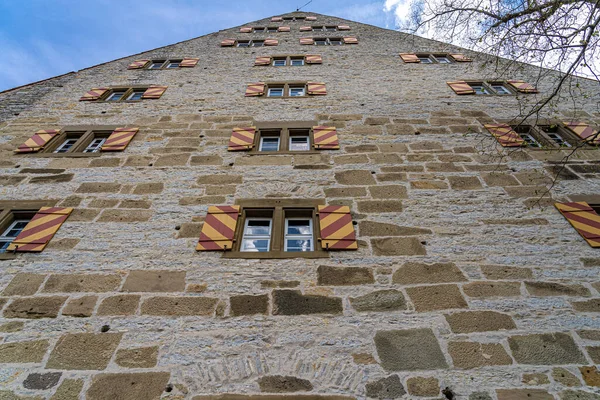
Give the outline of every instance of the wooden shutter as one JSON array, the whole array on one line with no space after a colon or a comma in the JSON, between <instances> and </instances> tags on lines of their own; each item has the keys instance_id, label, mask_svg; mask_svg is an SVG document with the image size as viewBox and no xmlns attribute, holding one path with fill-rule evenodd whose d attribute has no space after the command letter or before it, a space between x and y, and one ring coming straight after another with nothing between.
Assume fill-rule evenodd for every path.
<instances>
[{"instance_id":1,"label":"wooden shutter","mask_svg":"<svg viewBox=\"0 0 600 400\"><path fill-rule=\"evenodd\" d=\"M251 27L242 27L241 29L240 27L240 32L243 33L249 33L253 32L253 28Z\"/></svg>"},{"instance_id":2,"label":"wooden shutter","mask_svg":"<svg viewBox=\"0 0 600 400\"><path fill-rule=\"evenodd\" d=\"M225 39L221 41L220 44L221 47L231 47L235 45L235 39Z\"/></svg>"},{"instance_id":3,"label":"wooden shutter","mask_svg":"<svg viewBox=\"0 0 600 400\"><path fill-rule=\"evenodd\" d=\"M116 128L107 139L100 149L103 151L123 151L128 145L133 138L139 130L139 128Z\"/></svg>"},{"instance_id":4,"label":"wooden shutter","mask_svg":"<svg viewBox=\"0 0 600 400\"><path fill-rule=\"evenodd\" d=\"M34 216L30 222L25 227L13 242L8 246L7 251L28 252L41 252L46 246L73 210L72 208L42 207Z\"/></svg>"},{"instance_id":5,"label":"wooden shutter","mask_svg":"<svg viewBox=\"0 0 600 400\"><path fill-rule=\"evenodd\" d=\"M276 39L265 39L264 42L264 46L277 46L278 44L278 40Z\"/></svg>"},{"instance_id":6,"label":"wooden shutter","mask_svg":"<svg viewBox=\"0 0 600 400\"><path fill-rule=\"evenodd\" d=\"M92 89L84 94L79 100L82 101L95 101L101 98L105 93L109 91L109 88L92 88Z\"/></svg>"},{"instance_id":7,"label":"wooden shutter","mask_svg":"<svg viewBox=\"0 0 600 400\"><path fill-rule=\"evenodd\" d=\"M555 203L556 207L561 213L587 242L592 247L596 248L600 247L600 216L586 202L572 202L568 203Z\"/></svg>"},{"instance_id":8,"label":"wooden shutter","mask_svg":"<svg viewBox=\"0 0 600 400\"><path fill-rule=\"evenodd\" d=\"M600 144L600 140L597 129L596 131L587 124L582 122L562 122L566 127L578 136L585 141L591 144L597 145Z\"/></svg>"},{"instance_id":9,"label":"wooden shutter","mask_svg":"<svg viewBox=\"0 0 600 400\"><path fill-rule=\"evenodd\" d=\"M307 85L307 93L310 95L326 95L327 93L325 83L321 82L308 82Z\"/></svg>"},{"instance_id":10,"label":"wooden shutter","mask_svg":"<svg viewBox=\"0 0 600 400\"><path fill-rule=\"evenodd\" d=\"M312 31L314 29L310 26L302 26L298 29L302 32L308 31Z\"/></svg>"},{"instance_id":11,"label":"wooden shutter","mask_svg":"<svg viewBox=\"0 0 600 400\"><path fill-rule=\"evenodd\" d=\"M468 95L475 94L475 92L473 88L468 84L464 81L455 81L453 82L446 82L452 89L456 94L461 95Z\"/></svg>"},{"instance_id":12,"label":"wooden shutter","mask_svg":"<svg viewBox=\"0 0 600 400\"><path fill-rule=\"evenodd\" d=\"M538 93L537 89L532 85L528 83L521 80L508 80L507 83L509 84L518 91L524 93Z\"/></svg>"},{"instance_id":13,"label":"wooden shutter","mask_svg":"<svg viewBox=\"0 0 600 400\"><path fill-rule=\"evenodd\" d=\"M322 64L322 56L320 55L307 55L306 54L305 59L306 64Z\"/></svg>"},{"instance_id":14,"label":"wooden shutter","mask_svg":"<svg viewBox=\"0 0 600 400\"><path fill-rule=\"evenodd\" d=\"M231 250L233 246L233 241L235 234L240 208L239 206L210 206L208 210L196 249L198 251L216 251Z\"/></svg>"},{"instance_id":15,"label":"wooden shutter","mask_svg":"<svg viewBox=\"0 0 600 400\"><path fill-rule=\"evenodd\" d=\"M341 25L336 28L340 31L350 30L351 29L350 26L346 25Z\"/></svg>"},{"instance_id":16,"label":"wooden shutter","mask_svg":"<svg viewBox=\"0 0 600 400\"><path fill-rule=\"evenodd\" d=\"M315 149L319 150L336 149L340 149L339 142L336 127L322 126L313 126L313 145Z\"/></svg>"},{"instance_id":17,"label":"wooden shutter","mask_svg":"<svg viewBox=\"0 0 600 400\"><path fill-rule=\"evenodd\" d=\"M59 130L49 129L47 130L40 130L36 132L33 136L28 139L14 151L17 153L30 153L37 152L43 148L52 138L59 134Z\"/></svg>"},{"instance_id":18,"label":"wooden shutter","mask_svg":"<svg viewBox=\"0 0 600 400\"><path fill-rule=\"evenodd\" d=\"M150 86L144 93L142 96L143 99L159 99L167 89L169 87L167 86Z\"/></svg>"},{"instance_id":19,"label":"wooden shutter","mask_svg":"<svg viewBox=\"0 0 600 400\"><path fill-rule=\"evenodd\" d=\"M308 16L304 19L307 21L316 21L317 19L317 17L315 16Z\"/></svg>"},{"instance_id":20,"label":"wooden shutter","mask_svg":"<svg viewBox=\"0 0 600 400\"><path fill-rule=\"evenodd\" d=\"M320 224L321 247L325 250L356 250L358 247L350 213L350 208L347 206L327 206L319 205L318 208L319 226Z\"/></svg>"},{"instance_id":21,"label":"wooden shutter","mask_svg":"<svg viewBox=\"0 0 600 400\"><path fill-rule=\"evenodd\" d=\"M417 55L413 53L400 53L399 55L405 63L419 63L421 62Z\"/></svg>"},{"instance_id":22,"label":"wooden shutter","mask_svg":"<svg viewBox=\"0 0 600 400\"><path fill-rule=\"evenodd\" d=\"M254 144L254 141L256 129L255 127L234 127L232 132L228 146L228 151L247 151L251 150Z\"/></svg>"},{"instance_id":23,"label":"wooden shutter","mask_svg":"<svg viewBox=\"0 0 600 400\"><path fill-rule=\"evenodd\" d=\"M279 28L278 26L278 32L290 32L292 28L284 26L280 26Z\"/></svg>"},{"instance_id":24,"label":"wooden shutter","mask_svg":"<svg viewBox=\"0 0 600 400\"><path fill-rule=\"evenodd\" d=\"M487 124L483 126L496 138L496 140L504 147L518 147L522 146L526 143L509 125L505 124Z\"/></svg>"},{"instance_id":25,"label":"wooden shutter","mask_svg":"<svg viewBox=\"0 0 600 400\"><path fill-rule=\"evenodd\" d=\"M256 57L254 65L257 66L271 65L272 58L268 56L263 56L261 57Z\"/></svg>"},{"instance_id":26,"label":"wooden shutter","mask_svg":"<svg viewBox=\"0 0 600 400\"><path fill-rule=\"evenodd\" d=\"M354 37L343 37L343 42L346 44L358 44L358 38Z\"/></svg>"},{"instance_id":27,"label":"wooden shutter","mask_svg":"<svg viewBox=\"0 0 600 400\"><path fill-rule=\"evenodd\" d=\"M273 22L278 22L283 21L283 18L281 17L272 17L271 20Z\"/></svg>"},{"instance_id":28,"label":"wooden shutter","mask_svg":"<svg viewBox=\"0 0 600 400\"><path fill-rule=\"evenodd\" d=\"M457 62L472 62L472 59L462 54L448 54Z\"/></svg>"},{"instance_id":29,"label":"wooden shutter","mask_svg":"<svg viewBox=\"0 0 600 400\"><path fill-rule=\"evenodd\" d=\"M191 68L196 66L199 60L199 58L185 58L180 62L179 67L182 68Z\"/></svg>"},{"instance_id":30,"label":"wooden shutter","mask_svg":"<svg viewBox=\"0 0 600 400\"><path fill-rule=\"evenodd\" d=\"M135 60L137 61L133 61L131 64L130 63L127 69L140 69L145 67L150 61L151 60Z\"/></svg>"},{"instance_id":31,"label":"wooden shutter","mask_svg":"<svg viewBox=\"0 0 600 400\"><path fill-rule=\"evenodd\" d=\"M312 38L300 38L300 44L303 45L314 45L314 39Z\"/></svg>"},{"instance_id":32,"label":"wooden shutter","mask_svg":"<svg viewBox=\"0 0 600 400\"><path fill-rule=\"evenodd\" d=\"M246 97L261 96L265 94L265 83L264 83L258 82L260 83L252 83L247 85L247 87L245 95Z\"/></svg>"}]
</instances>

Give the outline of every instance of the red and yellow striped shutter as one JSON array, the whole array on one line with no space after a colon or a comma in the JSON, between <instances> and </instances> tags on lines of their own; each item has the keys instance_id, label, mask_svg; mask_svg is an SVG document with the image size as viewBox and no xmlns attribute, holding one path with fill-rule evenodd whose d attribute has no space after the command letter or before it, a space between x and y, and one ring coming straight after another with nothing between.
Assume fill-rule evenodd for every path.
<instances>
[{"instance_id":1,"label":"red and yellow striped shutter","mask_svg":"<svg viewBox=\"0 0 600 400\"><path fill-rule=\"evenodd\" d=\"M307 85L307 93L310 95L326 95L327 93L326 87L325 83L321 82L308 82Z\"/></svg>"},{"instance_id":2,"label":"red and yellow striped shutter","mask_svg":"<svg viewBox=\"0 0 600 400\"><path fill-rule=\"evenodd\" d=\"M292 28L284 26L280 26L279 28L278 26L278 32L290 32Z\"/></svg>"},{"instance_id":3,"label":"red and yellow striped shutter","mask_svg":"<svg viewBox=\"0 0 600 400\"><path fill-rule=\"evenodd\" d=\"M457 62L472 62L472 59L462 54L448 54Z\"/></svg>"},{"instance_id":4,"label":"red and yellow striped shutter","mask_svg":"<svg viewBox=\"0 0 600 400\"><path fill-rule=\"evenodd\" d=\"M103 151L123 151L128 145L133 138L139 130L139 128L116 128L107 139L100 149Z\"/></svg>"},{"instance_id":5,"label":"red and yellow striped shutter","mask_svg":"<svg viewBox=\"0 0 600 400\"><path fill-rule=\"evenodd\" d=\"M306 54L305 59L306 64L322 64L322 56L320 55L307 55Z\"/></svg>"},{"instance_id":6,"label":"red and yellow striped shutter","mask_svg":"<svg viewBox=\"0 0 600 400\"><path fill-rule=\"evenodd\" d=\"M273 22L278 22L283 21L283 18L281 17L272 17L271 20Z\"/></svg>"},{"instance_id":7,"label":"red and yellow striped shutter","mask_svg":"<svg viewBox=\"0 0 600 400\"><path fill-rule=\"evenodd\" d=\"M127 69L140 69L145 67L150 61L151 60L135 60L137 61L133 61L131 64L130 63Z\"/></svg>"},{"instance_id":8,"label":"red and yellow striped shutter","mask_svg":"<svg viewBox=\"0 0 600 400\"><path fill-rule=\"evenodd\" d=\"M28 139L14 151L17 153L30 153L37 152L43 148L47 143L59 133L59 130L49 129L51 130L40 130L36 132L33 136Z\"/></svg>"},{"instance_id":9,"label":"red and yellow striped shutter","mask_svg":"<svg viewBox=\"0 0 600 400\"><path fill-rule=\"evenodd\" d=\"M228 146L228 151L247 151L251 150L254 144L254 141L256 129L255 127L234 127L232 132Z\"/></svg>"},{"instance_id":10,"label":"red and yellow striped shutter","mask_svg":"<svg viewBox=\"0 0 600 400\"><path fill-rule=\"evenodd\" d=\"M301 26L299 29L299 31L303 32L307 31L311 31L314 29L310 26Z\"/></svg>"},{"instance_id":11,"label":"red and yellow striped shutter","mask_svg":"<svg viewBox=\"0 0 600 400\"><path fill-rule=\"evenodd\" d=\"M537 89L532 85L528 83L521 80L508 80L507 83L511 85L513 87L518 91L524 93L538 93Z\"/></svg>"},{"instance_id":12,"label":"red and yellow striped shutter","mask_svg":"<svg viewBox=\"0 0 600 400\"><path fill-rule=\"evenodd\" d=\"M321 247L326 250L354 250L358 249L355 232L352 223L352 219L349 206L328 206L318 205L318 214L319 218Z\"/></svg>"},{"instance_id":13,"label":"red and yellow striped shutter","mask_svg":"<svg viewBox=\"0 0 600 400\"><path fill-rule=\"evenodd\" d=\"M561 213L587 242L592 247L596 248L600 247L600 216L585 202L572 202L568 203L555 203L556 207Z\"/></svg>"},{"instance_id":14,"label":"red and yellow striped shutter","mask_svg":"<svg viewBox=\"0 0 600 400\"><path fill-rule=\"evenodd\" d=\"M276 39L265 39L264 42L264 46L277 46L278 44L278 40Z\"/></svg>"},{"instance_id":15,"label":"red and yellow striped shutter","mask_svg":"<svg viewBox=\"0 0 600 400\"><path fill-rule=\"evenodd\" d=\"M308 16L304 19L307 21L316 21L317 19L317 17L315 16Z\"/></svg>"},{"instance_id":16,"label":"red and yellow striped shutter","mask_svg":"<svg viewBox=\"0 0 600 400\"><path fill-rule=\"evenodd\" d=\"M167 90L168 86L150 86L144 93L142 96L143 99L159 99L164 93Z\"/></svg>"},{"instance_id":17,"label":"red and yellow striped shutter","mask_svg":"<svg viewBox=\"0 0 600 400\"><path fill-rule=\"evenodd\" d=\"M354 37L343 37L343 42L346 44L358 44L358 38Z\"/></svg>"},{"instance_id":18,"label":"red and yellow striped shutter","mask_svg":"<svg viewBox=\"0 0 600 400\"><path fill-rule=\"evenodd\" d=\"M340 149L337 133L336 127L322 126L313 126L313 145L316 150Z\"/></svg>"},{"instance_id":19,"label":"red and yellow striped shutter","mask_svg":"<svg viewBox=\"0 0 600 400\"><path fill-rule=\"evenodd\" d=\"M272 60L270 56L264 56L260 57L256 57L254 65L256 66L259 66L270 65Z\"/></svg>"},{"instance_id":20,"label":"red and yellow striped shutter","mask_svg":"<svg viewBox=\"0 0 600 400\"><path fill-rule=\"evenodd\" d=\"M452 82L446 82L452 89L456 94L461 95L468 95L475 94L474 90L469 84L464 81L456 81Z\"/></svg>"},{"instance_id":21,"label":"red and yellow striped shutter","mask_svg":"<svg viewBox=\"0 0 600 400\"><path fill-rule=\"evenodd\" d=\"M30 222L25 227L13 242L8 246L7 251L28 252L41 252L46 246L73 210L72 208L42 207L34 216Z\"/></svg>"},{"instance_id":22,"label":"red and yellow striped shutter","mask_svg":"<svg viewBox=\"0 0 600 400\"><path fill-rule=\"evenodd\" d=\"M352 29L349 27L351 26L345 25L341 25L336 28L340 31L344 31Z\"/></svg>"},{"instance_id":23,"label":"red and yellow striped shutter","mask_svg":"<svg viewBox=\"0 0 600 400\"><path fill-rule=\"evenodd\" d=\"M509 125L505 124L487 124L483 126L494 136L501 146L506 147L518 147L523 146L525 142Z\"/></svg>"},{"instance_id":24,"label":"red and yellow striped shutter","mask_svg":"<svg viewBox=\"0 0 600 400\"><path fill-rule=\"evenodd\" d=\"M233 241L239 216L240 206L211 206L209 207L196 249L198 251L216 251L231 250L233 246Z\"/></svg>"},{"instance_id":25,"label":"red and yellow striped shutter","mask_svg":"<svg viewBox=\"0 0 600 400\"><path fill-rule=\"evenodd\" d=\"M596 145L600 144L600 140L597 129L596 131L587 124L582 122L563 122L564 125L570 130L582 139L588 143Z\"/></svg>"},{"instance_id":26,"label":"red and yellow striped shutter","mask_svg":"<svg viewBox=\"0 0 600 400\"><path fill-rule=\"evenodd\" d=\"M235 45L235 39L225 39L221 41L220 44L221 47L231 47Z\"/></svg>"},{"instance_id":27,"label":"red and yellow striped shutter","mask_svg":"<svg viewBox=\"0 0 600 400\"><path fill-rule=\"evenodd\" d=\"M400 56L405 63L420 63L420 59L418 58L416 54L412 53L399 53Z\"/></svg>"},{"instance_id":28,"label":"red and yellow striped shutter","mask_svg":"<svg viewBox=\"0 0 600 400\"><path fill-rule=\"evenodd\" d=\"M241 29L240 27L240 32L243 33L249 33L253 32L253 28L251 27L242 27Z\"/></svg>"},{"instance_id":29,"label":"red and yellow striped shutter","mask_svg":"<svg viewBox=\"0 0 600 400\"><path fill-rule=\"evenodd\" d=\"M182 68L191 68L196 66L199 60L199 58L185 58L180 62L179 67Z\"/></svg>"},{"instance_id":30,"label":"red and yellow striped shutter","mask_svg":"<svg viewBox=\"0 0 600 400\"><path fill-rule=\"evenodd\" d=\"M100 99L105 93L109 91L109 89L107 88L92 88L92 89L84 94L79 100L82 101L94 101Z\"/></svg>"},{"instance_id":31,"label":"red and yellow striped shutter","mask_svg":"<svg viewBox=\"0 0 600 400\"><path fill-rule=\"evenodd\" d=\"M314 45L314 39L312 38L300 38L300 44L303 45Z\"/></svg>"},{"instance_id":32,"label":"red and yellow striped shutter","mask_svg":"<svg viewBox=\"0 0 600 400\"><path fill-rule=\"evenodd\" d=\"M260 96L264 95L265 91L265 83L258 82L260 83L256 83L248 84L247 87L245 95L247 97Z\"/></svg>"}]
</instances>

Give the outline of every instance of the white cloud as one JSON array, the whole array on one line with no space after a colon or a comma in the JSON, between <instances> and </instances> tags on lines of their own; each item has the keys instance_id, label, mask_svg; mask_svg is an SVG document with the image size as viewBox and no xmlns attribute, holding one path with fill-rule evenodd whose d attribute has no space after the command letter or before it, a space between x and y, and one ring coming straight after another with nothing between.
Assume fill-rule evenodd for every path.
<instances>
[{"instance_id":1,"label":"white cloud","mask_svg":"<svg viewBox=\"0 0 600 400\"><path fill-rule=\"evenodd\" d=\"M411 4L410 0L386 0L383 7L384 12L389 15L393 15L396 27L401 27L405 25L410 13Z\"/></svg>"}]
</instances>

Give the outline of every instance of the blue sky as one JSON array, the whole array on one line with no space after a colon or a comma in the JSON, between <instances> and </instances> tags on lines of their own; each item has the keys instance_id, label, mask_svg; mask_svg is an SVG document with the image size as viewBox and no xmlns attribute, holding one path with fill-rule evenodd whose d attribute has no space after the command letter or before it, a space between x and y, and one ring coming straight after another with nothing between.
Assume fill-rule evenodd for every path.
<instances>
[{"instance_id":1,"label":"blue sky","mask_svg":"<svg viewBox=\"0 0 600 400\"><path fill-rule=\"evenodd\" d=\"M269 16L290 12L309 0L273 0L269 1L251 0L206 1L202 0L0 0L0 47L4 60L0 73L0 91L151 49L181 41ZM315 0L303 10L336 16L383 27L394 28L396 7L400 0L371 1L367 0Z\"/></svg>"}]
</instances>

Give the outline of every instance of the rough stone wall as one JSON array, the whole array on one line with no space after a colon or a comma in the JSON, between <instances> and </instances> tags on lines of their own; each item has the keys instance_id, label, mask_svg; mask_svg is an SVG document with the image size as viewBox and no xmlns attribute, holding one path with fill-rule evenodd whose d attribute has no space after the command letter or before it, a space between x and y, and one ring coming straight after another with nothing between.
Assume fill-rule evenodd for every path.
<instances>
[{"instance_id":1,"label":"rough stone wall","mask_svg":"<svg viewBox=\"0 0 600 400\"><path fill-rule=\"evenodd\" d=\"M17 118L5 122L0 131L1 194L3 200L47 200L76 209L43 252L1 261L0 380L3 398L78 399L218 399L217 394L310 393L303 399L427 397L486 399L598 399L600 351L600 258L550 204L576 194L598 194L598 150L579 151L549 195L542 197L562 152L522 150L497 159L494 141L481 133L482 124L515 116L516 97L457 97L444 82L486 76L477 55L473 64L404 65L396 54L407 51L446 51L451 46L419 39L413 41L396 32L319 15L315 24L350 24L359 45L307 48L298 44L298 37L323 35L297 32L303 22L285 22L293 32L266 35L238 33L236 28L88 69L43 96ZM351 207L360 250L334 253L327 259L250 260L222 258L220 253L198 253L194 250L208 205L233 204L236 199L285 198L316 198ZM225 151L232 127L263 121L312 120L337 126L342 149L306 155L250 155ZM91 124L138 125L140 132L124 152L84 158L14 156L12 150L38 129ZM247 82L311 80L327 82L328 96L293 99L244 98ZM170 86L160 100L116 104L77 101L92 86L159 84ZM256 55L322 53L324 65L294 68L252 67ZM198 56L201 62L194 69L151 71L125 70L132 59ZM276 37L280 46L269 48L219 48L222 38ZM600 125L600 116L593 102L581 99L580 117ZM557 119L571 117L572 103L565 103ZM526 70L518 79L535 79L536 70ZM265 19L247 25L273 25ZM537 84L543 94L549 83Z\"/></svg>"}]
</instances>

